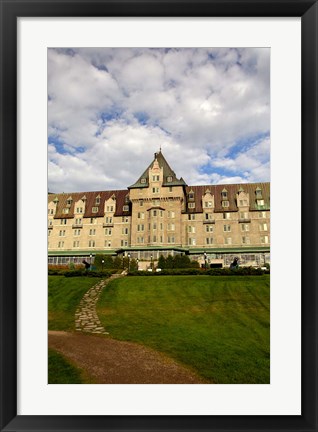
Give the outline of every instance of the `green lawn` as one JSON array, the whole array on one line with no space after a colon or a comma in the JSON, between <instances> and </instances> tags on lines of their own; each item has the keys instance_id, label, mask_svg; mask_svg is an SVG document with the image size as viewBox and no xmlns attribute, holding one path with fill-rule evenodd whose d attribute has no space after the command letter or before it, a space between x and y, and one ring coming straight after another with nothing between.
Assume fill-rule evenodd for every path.
<instances>
[{"instance_id":1,"label":"green lawn","mask_svg":"<svg viewBox=\"0 0 318 432\"><path fill-rule=\"evenodd\" d=\"M52 349L48 349L48 384L80 384L85 383L85 379L82 377L82 373L79 369L74 366L60 354Z\"/></svg>"},{"instance_id":2,"label":"green lawn","mask_svg":"<svg viewBox=\"0 0 318 432\"><path fill-rule=\"evenodd\" d=\"M268 275L261 276L234 277L188 276L128 277L113 281L105 287L98 304L97 311L102 323L113 338L138 342L165 353L196 371L204 378L215 383L270 383L270 281Z\"/></svg>"},{"instance_id":3,"label":"green lawn","mask_svg":"<svg viewBox=\"0 0 318 432\"><path fill-rule=\"evenodd\" d=\"M97 278L74 277L54 276L48 276L48 326L49 330L75 330L75 312L79 303L86 291L92 286L98 283L99 279Z\"/></svg>"}]
</instances>

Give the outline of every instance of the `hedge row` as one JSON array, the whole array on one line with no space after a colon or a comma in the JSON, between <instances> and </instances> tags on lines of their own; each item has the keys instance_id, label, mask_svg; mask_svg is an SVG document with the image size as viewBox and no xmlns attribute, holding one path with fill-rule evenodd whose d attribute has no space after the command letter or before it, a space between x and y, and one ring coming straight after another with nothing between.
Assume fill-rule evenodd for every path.
<instances>
[{"instance_id":1,"label":"hedge row","mask_svg":"<svg viewBox=\"0 0 318 432\"><path fill-rule=\"evenodd\" d=\"M51 276L55 276L76 277L80 277L84 276L89 277L107 278L109 277L114 273L116 273L116 270L112 271L96 271L76 270L65 270L49 269L48 271L48 275Z\"/></svg>"},{"instance_id":2,"label":"hedge row","mask_svg":"<svg viewBox=\"0 0 318 432\"><path fill-rule=\"evenodd\" d=\"M210 269L206 270L200 269L165 269L159 272L139 271L128 272L128 276L149 276L172 275L198 275L221 276L250 276L248 275L256 276L260 275L269 274L269 270L263 270L259 268L247 267L242 267L237 269L221 268Z\"/></svg>"}]
</instances>

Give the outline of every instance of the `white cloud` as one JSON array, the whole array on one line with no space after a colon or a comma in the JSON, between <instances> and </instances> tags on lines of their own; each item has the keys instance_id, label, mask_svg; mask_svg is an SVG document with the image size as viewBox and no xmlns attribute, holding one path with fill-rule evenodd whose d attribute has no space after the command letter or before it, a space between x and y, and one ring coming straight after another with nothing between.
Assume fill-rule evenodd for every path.
<instances>
[{"instance_id":1,"label":"white cloud","mask_svg":"<svg viewBox=\"0 0 318 432\"><path fill-rule=\"evenodd\" d=\"M150 162L154 153L162 145L163 151L172 168L190 184L202 184L206 182L227 182L228 177L224 174L202 172L202 166L209 166L235 173L230 179L269 178L269 143L253 142L244 154L231 157L231 149L236 146L238 141L250 143L253 137L269 133L269 49L263 49L114 49L86 48L69 51L48 49L49 142L53 144L58 139L67 154L49 154L49 182L51 188L74 190L86 185L85 189L105 189L126 187L137 178Z\"/></svg>"}]
</instances>

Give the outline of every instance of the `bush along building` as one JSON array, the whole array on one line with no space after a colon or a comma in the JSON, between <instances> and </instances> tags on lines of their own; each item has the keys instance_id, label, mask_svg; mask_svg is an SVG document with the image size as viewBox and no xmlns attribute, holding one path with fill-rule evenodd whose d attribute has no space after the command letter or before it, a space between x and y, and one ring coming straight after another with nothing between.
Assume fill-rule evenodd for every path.
<instances>
[{"instance_id":1,"label":"bush along building","mask_svg":"<svg viewBox=\"0 0 318 432\"><path fill-rule=\"evenodd\" d=\"M127 256L138 260L142 269L148 263L154 263L162 256L184 254L208 267L229 267L235 257L239 258L239 266L262 266L270 261L270 183L262 183L188 186L182 178L178 179L160 151L154 155L154 159L137 181L125 190L119 190L52 194L48 194L48 263L59 265L72 263L93 262L95 254Z\"/></svg>"}]
</instances>

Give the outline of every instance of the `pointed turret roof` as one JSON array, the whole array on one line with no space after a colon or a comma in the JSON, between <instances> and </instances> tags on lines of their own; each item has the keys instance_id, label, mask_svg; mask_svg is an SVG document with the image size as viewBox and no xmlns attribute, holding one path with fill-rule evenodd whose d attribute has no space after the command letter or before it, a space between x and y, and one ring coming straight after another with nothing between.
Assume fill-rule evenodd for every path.
<instances>
[{"instance_id":1,"label":"pointed turret roof","mask_svg":"<svg viewBox=\"0 0 318 432\"><path fill-rule=\"evenodd\" d=\"M145 188L149 186L149 169L153 167L153 165L157 160L159 167L163 169L163 181L162 186L187 186L183 178L177 179L175 172L171 168L160 150L159 152L155 153L153 160L144 172L134 184L128 187L128 189L137 188Z\"/></svg>"}]
</instances>

